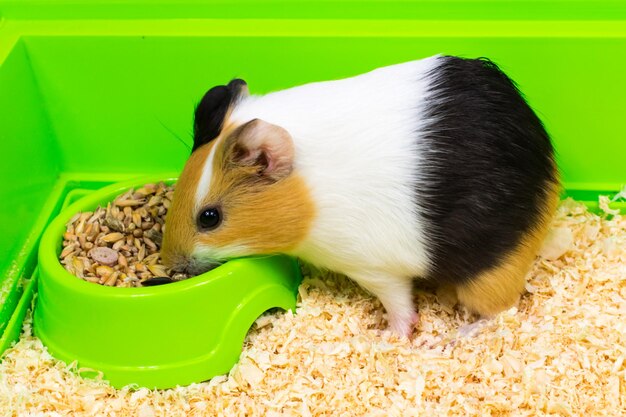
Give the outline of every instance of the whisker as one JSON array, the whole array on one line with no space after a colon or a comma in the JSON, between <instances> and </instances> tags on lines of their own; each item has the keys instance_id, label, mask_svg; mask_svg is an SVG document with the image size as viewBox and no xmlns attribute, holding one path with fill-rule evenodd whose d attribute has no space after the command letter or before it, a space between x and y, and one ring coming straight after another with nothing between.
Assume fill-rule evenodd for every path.
<instances>
[{"instance_id":1,"label":"whisker","mask_svg":"<svg viewBox=\"0 0 626 417\"><path fill-rule=\"evenodd\" d=\"M171 129L160 120L159 119L155 117L156 119L159 123L164 128L171 134L182 144L187 148L187 150L191 151L191 146L186 142L178 135Z\"/></svg>"}]
</instances>

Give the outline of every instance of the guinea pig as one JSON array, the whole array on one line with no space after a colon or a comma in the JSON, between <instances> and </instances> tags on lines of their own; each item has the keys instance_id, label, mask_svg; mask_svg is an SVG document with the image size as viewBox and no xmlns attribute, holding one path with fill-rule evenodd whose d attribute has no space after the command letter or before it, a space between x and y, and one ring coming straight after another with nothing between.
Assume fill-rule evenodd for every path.
<instances>
[{"instance_id":1,"label":"guinea pig","mask_svg":"<svg viewBox=\"0 0 626 417\"><path fill-rule=\"evenodd\" d=\"M161 257L166 266L196 274L228 259L247 255L286 253L323 269L345 274L383 302L389 326L397 335L410 336L418 318L412 297L412 283L415 278L455 287L461 305L486 318L514 305L525 288L525 279L543 240L559 199L559 178L550 137L513 82L491 60L439 56L383 67L351 78L307 84L263 95L249 95L246 83L238 78L208 91L195 109L193 149L178 181L166 222Z\"/></svg>"}]
</instances>

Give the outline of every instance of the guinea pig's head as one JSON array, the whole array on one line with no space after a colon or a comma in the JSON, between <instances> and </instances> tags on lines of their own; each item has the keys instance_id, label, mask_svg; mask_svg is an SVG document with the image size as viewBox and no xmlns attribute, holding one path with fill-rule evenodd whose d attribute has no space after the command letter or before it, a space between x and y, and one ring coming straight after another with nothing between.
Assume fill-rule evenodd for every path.
<instances>
[{"instance_id":1,"label":"guinea pig's head","mask_svg":"<svg viewBox=\"0 0 626 417\"><path fill-rule=\"evenodd\" d=\"M194 147L176 185L174 196L166 219L161 256L165 265L175 270L199 274L231 258L257 254L288 253L293 250L306 238L312 222L314 210L310 194L303 179L294 167L295 152L292 137L284 128L259 119L236 123L230 119L233 109L247 94L246 84L241 80L233 80L228 85L215 87L207 92L196 109L194 124Z\"/></svg>"}]
</instances>

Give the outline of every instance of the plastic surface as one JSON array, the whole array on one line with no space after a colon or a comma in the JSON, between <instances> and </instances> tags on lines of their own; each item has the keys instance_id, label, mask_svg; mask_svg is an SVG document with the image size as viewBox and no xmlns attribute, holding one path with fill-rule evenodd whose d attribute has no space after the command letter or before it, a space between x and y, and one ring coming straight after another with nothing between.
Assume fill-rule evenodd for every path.
<instances>
[{"instance_id":1,"label":"plastic surface","mask_svg":"<svg viewBox=\"0 0 626 417\"><path fill-rule=\"evenodd\" d=\"M37 273L36 270L31 279L23 283L24 287L25 288L17 290L11 295L19 298L19 300L15 307L7 317L6 327L3 332L0 333L0 352L4 352L8 348L16 341L18 340L21 332L24 319L29 308L31 308L37 282Z\"/></svg>"},{"instance_id":2,"label":"plastic surface","mask_svg":"<svg viewBox=\"0 0 626 417\"><path fill-rule=\"evenodd\" d=\"M567 194L588 202L593 207L599 193L615 193L626 181L623 159L626 154L624 102L626 95L626 2L609 0L413 0L403 1L363 0L336 2L321 0L158 0L107 1L103 0L4 0L0 2L0 140L3 160L0 166L0 300L0 323L7 328L24 282L33 275L37 261L34 249L44 228L74 188L96 189L106 184L146 174L180 171L190 151L177 137L189 144L193 107L208 88L239 76L247 80L252 93L261 93L306 82L349 76L381 66L440 53L490 57L515 79L551 134L556 146Z\"/></svg>"},{"instance_id":3,"label":"plastic surface","mask_svg":"<svg viewBox=\"0 0 626 417\"><path fill-rule=\"evenodd\" d=\"M64 270L58 260L65 224L76 212L91 210L110 201L130 187L159 180L155 177L113 185L89 194L66 208L49 226L42 237L39 252L38 296L34 316L34 332L55 356L69 363L77 359L78 366L99 370L116 387L132 384L149 387L165 388L206 380L216 375L228 372L238 359L245 335L256 318L270 308L294 309L300 274L296 261L286 256L259 257L233 260L205 274L186 280L160 286L141 288L124 288L106 287L80 280Z\"/></svg>"}]
</instances>

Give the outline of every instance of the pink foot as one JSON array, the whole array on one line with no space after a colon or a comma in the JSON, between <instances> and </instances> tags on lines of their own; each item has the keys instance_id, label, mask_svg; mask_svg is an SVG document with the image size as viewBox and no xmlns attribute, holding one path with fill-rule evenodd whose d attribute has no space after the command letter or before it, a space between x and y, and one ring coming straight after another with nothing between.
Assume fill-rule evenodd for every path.
<instances>
[{"instance_id":1,"label":"pink foot","mask_svg":"<svg viewBox=\"0 0 626 417\"><path fill-rule=\"evenodd\" d=\"M401 337L405 337L410 339L413 332L419 323L419 316L416 312L412 311L410 315L406 316L400 316L388 313L388 318L389 326L393 333Z\"/></svg>"}]
</instances>

